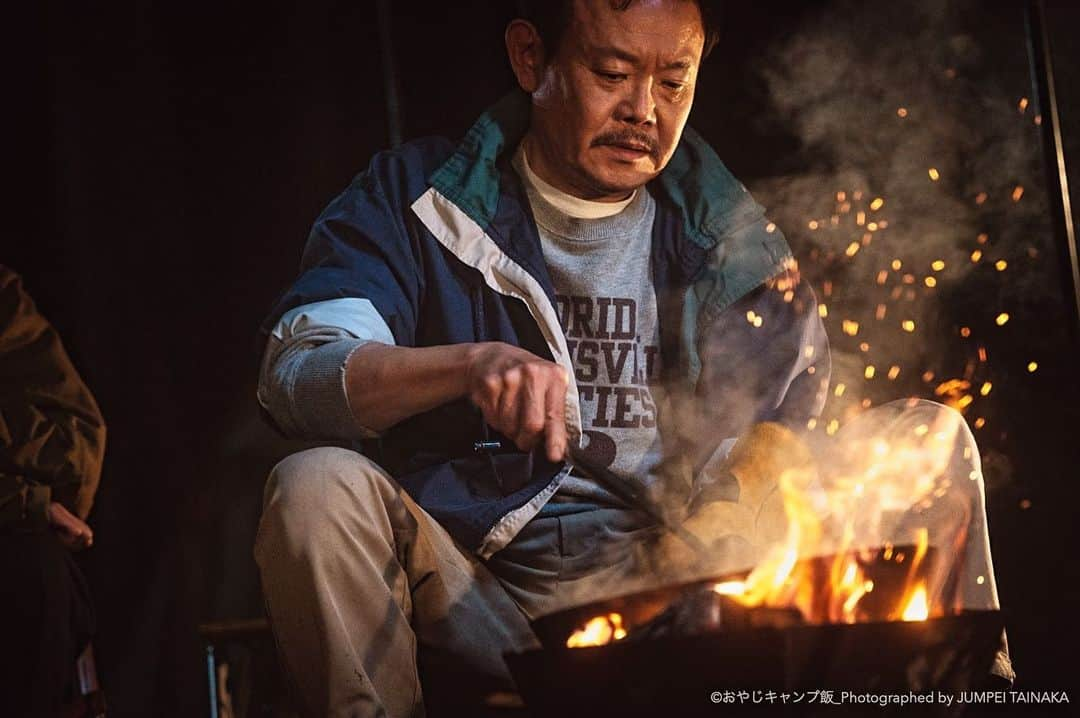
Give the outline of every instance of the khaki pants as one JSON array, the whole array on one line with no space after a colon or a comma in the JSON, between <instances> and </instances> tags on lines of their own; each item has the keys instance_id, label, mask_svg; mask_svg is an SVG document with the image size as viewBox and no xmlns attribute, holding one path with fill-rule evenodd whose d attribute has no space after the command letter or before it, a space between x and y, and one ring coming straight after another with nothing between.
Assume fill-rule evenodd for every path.
<instances>
[{"instance_id":1,"label":"khaki pants","mask_svg":"<svg viewBox=\"0 0 1080 718\"><path fill-rule=\"evenodd\" d=\"M526 618L484 564L460 547L376 465L356 452L333 448L317 448L285 458L270 474L255 550L278 648L305 715L362 716L411 716L424 714L417 665L417 645L428 645L448 651L475 673L510 685L502 653L536 645Z\"/></svg>"},{"instance_id":2,"label":"khaki pants","mask_svg":"<svg viewBox=\"0 0 1080 718\"><path fill-rule=\"evenodd\" d=\"M281 656L305 715L418 717L424 713L417 656L433 652L488 686L512 688L502 654L538 646L527 620L564 606L680 579L658 571L651 547L662 531L641 511L610 508L531 520L511 544L485 563L461 547L378 466L354 451L320 447L285 458L270 474L255 550L269 612ZM950 513L967 526L967 543L961 581L962 604L970 608L996 608L998 603L989 549L981 474L968 478L979 462L973 439L964 427L958 438L954 473L963 478L960 506ZM907 405L898 402L867 412L851 425L889 437L930 419L944 408L929 402ZM1003 649L992 672L1011 679L1013 672Z\"/></svg>"}]
</instances>

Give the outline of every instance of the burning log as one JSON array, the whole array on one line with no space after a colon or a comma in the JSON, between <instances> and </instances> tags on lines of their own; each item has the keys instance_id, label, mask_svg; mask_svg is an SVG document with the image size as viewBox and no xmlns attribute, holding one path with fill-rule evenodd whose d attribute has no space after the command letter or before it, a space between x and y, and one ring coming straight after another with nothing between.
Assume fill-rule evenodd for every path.
<instances>
[{"instance_id":1,"label":"burning log","mask_svg":"<svg viewBox=\"0 0 1080 718\"><path fill-rule=\"evenodd\" d=\"M717 592L715 586L703 585L691 589L653 619L627 635L628 642L649 641L665 637L690 636L719 631L741 631L757 628L787 628L804 622L801 614L795 609L743 605L730 596Z\"/></svg>"}]
</instances>

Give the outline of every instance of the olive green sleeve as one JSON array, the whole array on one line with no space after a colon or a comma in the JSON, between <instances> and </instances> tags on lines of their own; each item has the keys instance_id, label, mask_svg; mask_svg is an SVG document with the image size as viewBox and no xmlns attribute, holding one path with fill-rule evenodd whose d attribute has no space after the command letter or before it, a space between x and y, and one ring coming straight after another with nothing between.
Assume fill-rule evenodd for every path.
<instances>
[{"instance_id":1,"label":"olive green sleeve","mask_svg":"<svg viewBox=\"0 0 1080 718\"><path fill-rule=\"evenodd\" d=\"M96 402L68 356L56 331L39 312L22 286L19 276L0 264L0 442L0 528L43 528L49 501L59 502L82 519L89 513L100 477L105 445L105 425Z\"/></svg>"}]
</instances>

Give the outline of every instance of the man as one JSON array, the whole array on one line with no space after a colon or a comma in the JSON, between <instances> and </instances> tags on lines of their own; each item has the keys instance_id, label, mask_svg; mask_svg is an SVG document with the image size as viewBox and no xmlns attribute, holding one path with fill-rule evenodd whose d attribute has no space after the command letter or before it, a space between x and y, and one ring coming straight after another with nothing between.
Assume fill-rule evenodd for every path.
<instances>
[{"instance_id":1,"label":"man","mask_svg":"<svg viewBox=\"0 0 1080 718\"><path fill-rule=\"evenodd\" d=\"M573 601L652 580L685 539L710 546L717 566L746 565L771 527L756 525L771 487L751 487L722 462L738 438L802 427L821 410L829 377L829 350L812 291L799 281L787 242L699 136L686 127L700 64L715 36L707 6L694 0L533 2L505 31L508 56L521 89L486 112L457 147L441 139L418 140L381 155L319 217L308 241L299 277L263 325L267 341L259 388L259 401L285 433L324 440L369 441L366 453L320 448L286 458L270 475L256 549L275 637L305 712L315 714L414 716L423 710L416 658L442 652L474 674L506 680L501 654L536 644L526 620Z\"/></svg>"},{"instance_id":2,"label":"man","mask_svg":"<svg viewBox=\"0 0 1080 718\"><path fill-rule=\"evenodd\" d=\"M76 697L76 663L93 630L93 614L86 582L70 554L93 544L93 533L85 522L99 482L105 443L105 426L96 402L69 359L55 330L38 312L16 273L0 265L0 420L0 585L0 624L4 638L0 674L0 693L7 715L52 715Z\"/></svg>"}]
</instances>

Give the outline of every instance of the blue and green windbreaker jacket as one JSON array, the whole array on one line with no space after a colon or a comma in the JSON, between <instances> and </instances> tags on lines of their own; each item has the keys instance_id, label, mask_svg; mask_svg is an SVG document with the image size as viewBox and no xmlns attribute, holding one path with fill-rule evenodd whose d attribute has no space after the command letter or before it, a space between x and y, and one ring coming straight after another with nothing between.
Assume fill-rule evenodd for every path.
<instances>
[{"instance_id":1,"label":"blue and green windbreaker jacket","mask_svg":"<svg viewBox=\"0 0 1080 718\"><path fill-rule=\"evenodd\" d=\"M276 304L261 329L265 341L284 316L313 305L332 308L336 323L354 336L412 347L496 340L517 345L574 373L531 211L510 160L529 123L529 97L514 92L484 113L457 146L442 138L419 139L380 154L317 219L308 239L297 279ZM799 277L785 238L699 135L688 127L666 169L646 187L656 200L651 262L660 318L663 381L672 399L672 422L686 461L695 468L754 422L770 420L801 428L821 410L828 384L829 360L827 341L813 292ZM485 424L479 410L464 398L402 421L379 437L377 461L462 545L486 557L503 547L553 494L571 466L547 461L542 448L527 454ZM566 420L569 440L580 442L582 433L577 391L572 381L567 392ZM503 448L489 455L475 451L477 441L500 441ZM664 487L629 487L634 495L655 496Z\"/></svg>"}]
</instances>

